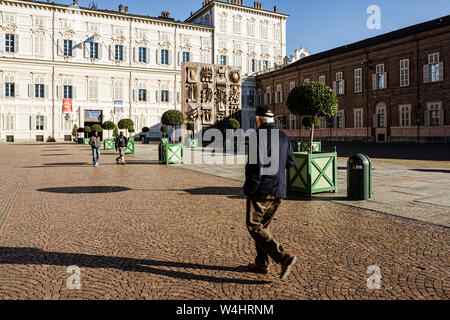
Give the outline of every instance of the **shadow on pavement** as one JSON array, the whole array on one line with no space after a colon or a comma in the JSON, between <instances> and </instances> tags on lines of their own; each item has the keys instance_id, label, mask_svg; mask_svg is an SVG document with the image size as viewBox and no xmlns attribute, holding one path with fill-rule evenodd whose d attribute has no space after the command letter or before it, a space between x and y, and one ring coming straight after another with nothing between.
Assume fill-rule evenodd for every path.
<instances>
[{"instance_id":1,"label":"shadow on pavement","mask_svg":"<svg viewBox=\"0 0 450 320\"><path fill-rule=\"evenodd\" d=\"M163 267L189 269L239 272L242 273L247 272L247 268L243 266L236 267L216 266L188 263L129 258L106 256L71 253L49 252L34 248L24 248L0 247L0 264L29 265L76 266L80 268L90 268L107 269L111 268L131 272L142 272L182 279L205 281L216 283L257 284L267 284L271 282L263 281L243 279L237 279L194 274L185 272L154 268L155 267Z\"/></svg>"},{"instance_id":2,"label":"shadow on pavement","mask_svg":"<svg viewBox=\"0 0 450 320\"><path fill-rule=\"evenodd\" d=\"M429 173L450 173L450 170L440 169L410 169L410 171L422 172Z\"/></svg>"},{"instance_id":3,"label":"shadow on pavement","mask_svg":"<svg viewBox=\"0 0 450 320\"><path fill-rule=\"evenodd\" d=\"M80 187L61 187L47 188L37 189L37 191L50 193L73 194L92 194L111 193L115 193L128 191L132 190L130 188L117 186L84 186Z\"/></svg>"},{"instance_id":4,"label":"shadow on pavement","mask_svg":"<svg viewBox=\"0 0 450 320\"><path fill-rule=\"evenodd\" d=\"M69 156L73 154L44 154L40 156L43 157L52 157L56 156L54 157L59 156Z\"/></svg>"},{"instance_id":5,"label":"shadow on pavement","mask_svg":"<svg viewBox=\"0 0 450 320\"><path fill-rule=\"evenodd\" d=\"M229 198L241 199L245 198L242 187L204 187L202 188L197 188L180 190L178 191L183 191L189 193L193 195L225 195L232 196Z\"/></svg>"}]
</instances>

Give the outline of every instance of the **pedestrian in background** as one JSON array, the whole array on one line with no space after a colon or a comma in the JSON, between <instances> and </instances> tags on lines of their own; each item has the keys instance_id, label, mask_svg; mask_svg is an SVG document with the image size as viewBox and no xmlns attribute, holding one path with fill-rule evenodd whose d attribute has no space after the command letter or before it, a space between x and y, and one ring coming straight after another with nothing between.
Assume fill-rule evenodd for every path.
<instances>
[{"instance_id":1,"label":"pedestrian in background","mask_svg":"<svg viewBox=\"0 0 450 320\"><path fill-rule=\"evenodd\" d=\"M115 150L119 152L119 156L116 160L117 164L120 164L125 165L125 153L128 142L127 138L124 136L124 132L122 131L121 131L119 136L116 138L115 145Z\"/></svg>"},{"instance_id":2,"label":"pedestrian in background","mask_svg":"<svg viewBox=\"0 0 450 320\"><path fill-rule=\"evenodd\" d=\"M91 136L89 143L91 145L93 157L93 164L96 168L98 165L100 155L101 139L98 132L99 131L95 131L93 136Z\"/></svg>"},{"instance_id":3,"label":"pedestrian in background","mask_svg":"<svg viewBox=\"0 0 450 320\"><path fill-rule=\"evenodd\" d=\"M250 263L248 267L251 272L266 274L270 272L270 264L269 257L274 261L281 266L281 270L280 279L285 280L297 260L295 256L285 250L279 242L278 243L268 229L269 225L272 221L283 199L286 199L286 178L285 174L286 170L294 165L294 157L293 148L286 134L277 128L274 122L274 115L270 108L261 107L256 110L256 117L258 128L256 133L258 148L258 152L257 163L251 164L250 159L245 168L246 178L244 186L244 192L247 197L246 220L247 228L255 242L257 255L254 263ZM271 168L272 163L267 163L266 159L261 159L261 154L265 154L272 159L279 159L278 168L275 167L273 174L268 176L269 170L267 172L263 169ZM272 135L276 138L278 132L279 140L278 145L275 144L272 150ZM264 137L262 131L267 134Z\"/></svg>"}]
</instances>

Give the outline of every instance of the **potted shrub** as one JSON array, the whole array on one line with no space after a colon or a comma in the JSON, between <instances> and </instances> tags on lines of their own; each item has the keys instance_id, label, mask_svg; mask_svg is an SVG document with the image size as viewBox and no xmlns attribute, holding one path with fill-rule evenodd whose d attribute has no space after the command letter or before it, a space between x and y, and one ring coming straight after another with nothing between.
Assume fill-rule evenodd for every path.
<instances>
[{"instance_id":1,"label":"potted shrub","mask_svg":"<svg viewBox=\"0 0 450 320\"><path fill-rule=\"evenodd\" d=\"M295 165L287 171L288 190L297 191L311 196L316 193L325 192L337 192L337 156L336 149L332 152L328 153L314 152L313 146L314 130L319 117L333 117L337 112L338 102L335 94L332 89L323 83L315 82L308 82L294 88L289 95L286 103L291 113L308 118L310 124L311 130L309 145L309 152L301 152L295 153Z\"/></svg>"},{"instance_id":2,"label":"potted shrub","mask_svg":"<svg viewBox=\"0 0 450 320\"><path fill-rule=\"evenodd\" d=\"M84 143L85 145L89 145L89 133L91 133L91 127L87 126L85 126L84 129Z\"/></svg>"},{"instance_id":3,"label":"potted shrub","mask_svg":"<svg viewBox=\"0 0 450 320\"><path fill-rule=\"evenodd\" d=\"M145 135L144 135L142 140L143 144L149 144L149 139L147 137L147 133L150 132L150 128L146 127L144 127L143 126L142 131Z\"/></svg>"},{"instance_id":4,"label":"potted shrub","mask_svg":"<svg viewBox=\"0 0 450 320\"><path fill-rule=\"evenodd\" d=\"M303 127L307 129L311 129L312 127L313 122L314 120L314 125L315 127L319 127L319 118L315 117L305 116L302 119L302 123ZM310 152L310 142L308 141L301 141L301 140L297 142L297 148L298 152ZM312 151L315 152L321 152L322 148L321 141L313 141L312 146Z\"/></svg>"},{"instance_id":5,"label":"potted shrub","mask_svg":"<svg viewBox=\"0 0 450 320\"><path fill-rule=\"evenodd\" d=\"M160 130L162 134L161 142L164 144L167 143L169 143L169 140L167 136L168 136L169 128L167 125L162 125L160 129Z\"/></svg>"},{"instance_id":6,"label":"potted shrub","mask_svg":"<svg viewBox=\"0 0 450 320\"><path fill-rule=\"evenodd\" d=\"M106 131L108 131L108 136L105 140L104 138L104 149L107 150L114 150L115 148L115 143L114 139L111 139L110 136L110 132L111 130L115 130L117 128L113 121L106 121L103 125L103 129Z\"/></svg>"},{"instance_id":7,"label":"potted shrub","mask_svg":"<svg viewBox=\"0 0 450 320\"><path fill-rule=\"evenodd\" d=\"M72 133L73 141L75 142L79 142L77 141L78 133L78 128L76 124L75 124L73 128Z\"/></svg>"},{"instance_id":8,"label":"potted shrub","mask_svg":"<svg viewBox=\"0 0 450 320\"><path fill-rule=\"evenodd\" d=\"M175 132L175 127L183 125L185 121L184 114L177 110L169 110L163 114L161 119L161 123L167 126L172 126L174 130L172 130L172 134L170 138L170 143L162 144L162 153L161 157L163 162L167 164L180 163L184 163L184 152L182 143L177 143L174 138Z\"/></svg>"},{"instance_id":9,"label":"potted shrub","mask_svg":"<svg viewBox=\"0 0 450 320\"><path fill-rule=\"evenodd\" d=\"M81 127L77 129L77 138L78 136L77 140L78 144L83 144L84 142L84 140L82 136L81 138L81 134L84 133L84 128Z\"/></svg>"},{"instance_id":10,"label":"potted shrub","mask_svg":"<svg viewBox=\"0 0 450 320\"><path fill-rule=\"evenodd\" d=\"M127 136L129 135L128 133L133 133L135 132L134 127L134 122L130 119L121 119L118 124L118 128L122 130L126 130L127 132ZM125 154L134 154L135 152L135 144L134 137L129 137L127 146Z\"/></svg>"},{"instance_id":11,"label":"potted shrub","mask_svg":"<svg viewBox=\"0 0 450 320\"><path fill-rule=\"evenodd\" d=\"M118 128L115 124L113 131L113 137L116 138L120 135L119 132Z\"/></svg>"},{"instance_id":12,"label":"potted shrub","mask_svg":"<svg viewBox=\"0 0 450 320\"><path fill-rule=\"evenodd\" d=\"M93 132L97 131L99 133L103 132L102 131L102 127L98 124L94 124L93 126L92 124L91 131Z\"/></svg>"},{"instance_id":13,"label":"potted shrub","mask_svg":"<svg viewBox=\"0 0 450 320\"><path fill-rule=\"evenodd\" d=\"M189 145L190 148L197 148L198 146L198 140L194 138L195 134L195 123L191 122L190 122L186 124L186 130L188 130L190 134Z\"/></svg>"},{"instance_id":14,"label":"potted shrub","mask_svg":"<svg viewBox=\"0 0 450 320\"><path fill-rule=\"evenodd\" d=\"M234 131L240 128L240 124L239 121L233 118L232 118L225 120L225 127L226 129L230 129ZM237 141L235 137L233 139L233 143L231 140L227 140L225 134L225 147L224 145L225 150L230 150L233 144L234 152L238 151L237 150Z\"/></svg>"}]
</instances>

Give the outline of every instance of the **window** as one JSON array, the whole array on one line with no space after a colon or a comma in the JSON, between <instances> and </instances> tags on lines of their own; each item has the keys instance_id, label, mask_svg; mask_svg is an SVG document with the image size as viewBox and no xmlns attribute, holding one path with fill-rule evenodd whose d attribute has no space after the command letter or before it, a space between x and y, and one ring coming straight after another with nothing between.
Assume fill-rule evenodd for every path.
<instances>
[{"instance_id":1,"label":"window","mask_svg":"<svg viewBox=\"0 0 450 320\"><path fill-rule=\"evenodd\" d=\"M167 90L161 90L161 102L169 102L169 91Z\"/></svg>"},{"instance_id":2,"label":"window","mask_svg":"<svg viewBox=\"0 0 450 320\"><path fill-rule=\"evenodd\" d=\"M400 60L400 86L403 87L409 86L410 79L409 70L409 59L402 59L404 60Z\"/></svg>"},{"instance_id":3,"label":"window","mask_svg":"<svg viewBox=\"0 0 450 320\"><path fill-rule=\"evenodd\" d=\"M385 72L385 68L384 64L378 64L376 67L376 74L374 75L373 82L374 90L378 90L387 88L387 73Z\"/></svg>"},{"instance_id":4,"label":"window","mask_svg":"<svg viewBox=\"0 0 450 320\"><path fill-rule=\"evenodd\" d=\"M89 100L98 100L98 80L92 79L91 78L88 82L88 94Z\"/></svg>"},{"instance_id":5,"label":"window","mask_svg":"<svg viewBox=\"0 0 450 320\"><path fill-rule=\"evenodd\" d=\"M287 118L284 116L280 116L276 118L276 124L277 128L282 129L287 129Z\"/></svg>"},{"instance_id":6,"label":"window","mask_svg":"<svg viewBox=\"0 0 450 320\"><path fill-rule=\"evenodd\" d=\"M358 110L354 110L354 128L363 128L363 110L361 109L356 109Z\"/></svg>"},{"instance_id":7,"label":"window","mask_svg":"<svg viewBox=\"0 0 450 320\"><path fill-rule=\"evenodd\" d=\"M5 51L8 52L15 52L15 35L13 34L5 34Z\"/></svg>"},{"instance_id":8,"label":"window","mask_svg":"<svg viewBox=\"0 0 450 320\"><path fill-rule=\"evenodd\" d=\"M298 120L296 116L294 115L290 115L290 129L293 130L297 130L298 128Z\"/></svg>"},{"instance_id":9,"label":"window","mask_svg":"<svg viewBox=\"0 0 450 320\"><path fill-rule=\"evenodd\" d=\"M35 119L35 130L41 131L44 130L44 116L36 116Z\"/></svg>"},{"instance_id":10,"label":"window","mask_svg":"<svg viewBox=\"0 0 450 320\"><path fill-rule=\"evenodd\" d=\"M161 64L168 65L169 65L169 51L167 49L163 49L162 51L161 49Z\"/></svg>"},{"instance_id":11,"label":"window","mask_svg":"<svg viewBox=\"0 0 450 320\"><path fill-rule=\"evenodd\" d=\"M439 53L429 54L429 82L436 82L440 81L440 70L439 57Z\"/></svg>"},{"instance_id":12,"label":"window","mask_svg":"<svg viewBox=\"0 0 450 320\"><path fill-rule=\"evenodd\" d=\"M185 62L189 62L190 60L190 52L183 52L183 60L181 61Z\"/></svg>"},{"instance_id":13,"label":"window","mask_svg":"<svg viewBox=\"0 0 450 320\"><path fill-rule=\"evenodd\" d=\"M236 55L234 58L234 65L237 67L242 67L242 56L240 55Z\"/></svg>"},{"instance_id":14,"label":"window","mask_svg":"<svg viewBox=\"0 0 450 320\"><path fill-rule=\"evenodd\" d=\"M147 90L145 89L139 89L139 98L138 96L139 101L147 101Z\"/></svg>"},{"instance_id":15,"label":"window","mask_svg":"<svg viewBox=\"0 0 450 320\"><path fill-rule=\"evenodd\" d=\"M256 72L257 70L257 63L256 59L252 58L254 59L251 59L250 72Z\"/></svg>"},{"instance_id":16,"label":"window","mask_svg":"<svg viewBox=\"0 0 450 320\"><path fill-rule=\"evenodd\" d=\"M139 47L139 54L138 61L141 63L147 63L147 48L143 47Z\"/></svg>"},{"instance_id":17,"label":"window","mask_svg":"<svg viewBox=\"0 0 450 320\"><path fill-rule=\"evenodd\" d=\"M276 25L274 29L274 40L278 41L282 41L282 37L281 28L279 25Z\"/></svg>"},{"instance_id":18,"label":"window","mask_svg":"<svg viewBox=\"0 0 450 320\"><path fill-rule=\"evenodd\" d=\"M223 66L227 65L227 57L225 55L221 55L219 60L219 64Z\"/></svg>"},{"instance_id":19,"label":"window","mask_svg":"<svg viewBox=\"0 0 450 320\"><path fill-rule=\"evenodd\" d=\"M15 23L15 15L9 14L5 14L4 17L5 23Z\"/></svg>"},{"instance_id":20,"label":"window","mask_svg":"<svg viewBox=\"0 0 450 320\"><path fill-rule=\"evenodd\" d=\"M66 57L72 57L73 55L72 49L73 47L73 41L71 40L64 40L63 55Z\"/></svg>"},{"instance_id":21,"label":"window","mask_svg":"<svg viewBox=\"0 0 450 320\"><path fill-rule=\"evenodd\" d=\"M248 106L252 107L255 106L255 90L250 90L248 98Z\"/></svg>"},{"instance_id":22,"label":"window","mask_svg":"<svg viewBox=\"0 0 450 320\"><path fill-rule=\"evenodd\" d=\"M44 85L42 84L35 84L35 98L44 98Z\"/></svg>"},{"instance_id":23,"label":"window","mask_svg":"<svg viewBox=\"0 0 450 320\"><path fill-rule=\"evenodd\" d=\"M7 82L5 84L5 96L8 97L15 97L15 83Z\"/></svg>"},{"instance_id":24,"label":"window","mask_svg":"<svg viewBox=\"0 0 450 320\"><path fill-rule=\"evenodd\" d=\"M333 84L335 93L339 95L343 95L345 92L345 81L343 78L343 72L339 72L337 73L336 74L336 80Z\"/></svg>"},{"instance_id":25,"label":"window","mask_svg":"<svg viewBox=\"0 0 450 320\"><path fill-rule=\"evenodd\" d=\"M34 38L34 54L36 55L40 55L40 56L44 55L44 35L40 34L36 34Z\"/></svg>"},{"instance_id":26,"label":"window","mask_svg":"<svg viewBox=\"0 0 450 320\"><path fill-rule=\"evenodd\" d=\"M100 25L96 24L89 23L89 32L92 33L98 33L99 31L99 26Z\"/></svg>"},{"instance_id":27,"label":"window","mask_svg":"<svg viewBox=\"0 0 450 320\"><path fill-rule=\"evenodd\" d=\"M63 88L64 94L63 92L64 96L64 99L73 99L73 86L71 85L64 85Z\"/></svg>"},{"instance_id":28,"label":"window","mask_svg":"<svg viewBox=\"0 0 450 320\"><path fill-rule=\"evenodd\" d=\"M290 82L290 91L292 91L295 87L296 86L295 82Z\"/></svg>"},{"instance_id":29,"label":"window","mask_svg":"<svg viewBox=\"0 0 450 320\"><path fill-rule=\"evenodd\" d=\"M309 80L311 79L307 78L305 79L304 79L303 83L307 83L311 81Z\"/></svg>"},{"instance_id":30,"label":"window","mask_svg":"<svg viewBox=\"0 0 450 320\"><path fill-rule=\"evenodd\" d=\"M428 119L425 119L428 125L431 126L438 126L443 125L443 113L441 110L441 104L439 103L432 103L428 105Z\"/></svg>"},{"instance_id":31,"label":"window","mask_svg":"<svg viewBox=\"0 0 450 320\"><path fill-rule=\"evenodd\" d=\"M114 100L123 100L123 81L121 80L115 80L114 83Z\"/></svg>"},{"instance_id":32,"label":"window","mask_svg":"<svg viewBox=\"0 0 450 320\"><path fill-rule=\"evenodd\" d=\"M227 24L226 17L221 17L220 20L220 31L225 32L226 32L227 26Z\"/></svg>"},{"instance_id":33,"label":"window","mask_svg":"<svg viewBox=\"0 0 450 320\"><path fill-rule=\"evenodd\" d=\"M324 83L324 85L326 81L326 77L323 75L319 77L319 81L320 83Z\"/></svg>"},{"instance_id":34,"label":"window","mask_svg":"<svg viewBox=\"0 0 450 320\"><path fill-rule=\"evenodd\" d=\"M45 21L43 17L34 17L33 22L33 23L35 26L39 26L44 27L45 25L44 21Z\"/></svg>"},{"instance_id":35,"label":"window","mask_svg":"<svg viewBox=\"0 0 450 320\"><path fill-rule=\"evenodd\" d=\"M202 53L202 63L210 63L210 55L207 53Z\"/></svg>"},{"instance_id":36,"label":"window","mask_svg":"<svg viewBox=\"0 0 450 320\"><path fill-rule=\"evenodd\" d=\"M70 30L74 29L73 28L73 22L69 20L64 20L63 19L62 24L63 29Z\"/></svg>"},{"instance_id":37,"label":"window","mask_svg":"<svg viewBox=\"0 0 450 320\"><path fill-rule=\"evenodd\" d=\"M6 116L5 114L5 128L4 128L6 131L15 130L15 116L11 114L7 114Z\"/></svg>"},{"instance_id":38,"label":"window","mask_svg":"<svg viewBox=\"0 0 450 320\"><path fill-rule=\"evenodd\" d=\"M336 116L335 126L337 129L341 129L345 128L345 123L344 110L338 110Z\"/></svg>"},{"instance_id":39,"label":"window","mask_svg":"<svg viewBox=\"0 0 450 320\"><path fill-rule=\"evenodd\" d=\"M269 67L269 61L265 60L263 60L263 70L267 70Z\"/></svg>"},{"instance_id":40,"label":"window","mask_svg":"<svg viewBox=\"0 0 450 320\"><path fill-rule=\"evenodd\" d=\"M268 37L268 25L265 23L264 22L261 26L261 33L262 39L267 39Z\"/></svg>"},{"instance_id":41,"label":"window","mask_svg":"<svg viewBox=\"0 0 450 320\"><path fill-rule=\"evenodd\" d=\"M410 127L411 125L411 107L409 106L400 106L400 123L401 127Z\"/></svg>"},{"instance_id":42,"label":"window","mask_svg":"<svg viewBox=\"0 0 450 320\"><path fill-rule=\"evenodd\" d=\"M283 98L282 91L282 85L277 85L277 90L275 98L276 101L274 102L278 103L282 103Z\"/></svg>"},{"instance_id":43,"label":"window","mask_svg":"<svg viewBox=\"0 0 450 320\"><path fill-rule=\"evenodd\" d=\"M261 105L262 97L262 91L261 89L257 89L256 100L256 106L260 106Z\"/></svg>"},{"instance_id":44,"label":"window","mask_svg":"<svg viewBox=\"0 0 450 320\"><path fill-rule=\"evenodd\" d=\"M254 22L248 22L248 36L250 37L254 37L255 35L255 26Z\"/></svg>"},{"instance_id":45,"label":"window","mask_svg":"<svg viewBox=\"0 0 450 320\"><path fill-rule=\"evenodd\" d=\"M374 122L375 128L384 128L387 126L386 123L386 110L383 106L383 108L378 108L376 109L376 113L374 118Z\"/></svg>"},{"instance_id":46,"label":"window","mask_svg":"<svg viewBox=\"0 0 450 320\"><path fill-rule=\"evenodd\" d=\"M240 34L241 32L241 23L240 19L235 19L233 25L233 32L236 34Z\"/></svg>"},{"instance_id":47,"label":"window","mask_svg":"<svg viewBox=\"0 0 450 320\"><path fill-rule=\"evenodd\" d=\"M220 40L219 41L219 47L222 48L227 48L227 40L222 39Z\"/></svg>"},{"instance_id":48,"label":"window","mask_svg":"<svg viewBox=\"0 0 450 320\"><path fill-rule=\"evenodd\" d=\"M141 39L147 39L147 32L144 30L138 30L137 35L138 38Z\"/></svg>"},{"instance_id":49,"label":"window","mask_svg":"<svg viewBox=\"0 0 450 320\"><path fill-rule=\"evenodd\" d=\"M270 105L272 103L271 100L271 88L269 87L267 88L266 89L265 100L265 104L268 105Z\"/></svg>"},{"instance_id":50,"label":"window","mask_svg":"<svg viewBox=\"0 0 450 320\"><path fill-rule=\"evenodd\" d=\"M97 43L90 43L90 58L93 59L98 59L99 57L99 44Z\"/></svg>"},{"instance_id":51,"label":"window","mask_svg":"<svg viewBox=\"0 0 450 320\"><path fill-rule=\"evenodd\" d=\"M326 117L320 117L319 128L322 129L326 129L327 127L328 122L328 118Z\"/></svg>"},{"instance_id":52,"label":"window","mask_svg":"<svg viewBox=\"0 0 450 320\"><path fill-rule=\"evenodd\" d=\"M357 93L361 93L362 91L362 68L359 68L354 70L354 92Z\"/></svg>"},{"instance_id":53,"label":"window","mask_svg":"<svg viewBox=\"0 0 450 320\"><path fill-rule=\"evenodd\" d=\"M116 61L123 61L124 59L124 49L123 45L115 45L115 54L114 56Z\"/></svg>"}]
</instances>

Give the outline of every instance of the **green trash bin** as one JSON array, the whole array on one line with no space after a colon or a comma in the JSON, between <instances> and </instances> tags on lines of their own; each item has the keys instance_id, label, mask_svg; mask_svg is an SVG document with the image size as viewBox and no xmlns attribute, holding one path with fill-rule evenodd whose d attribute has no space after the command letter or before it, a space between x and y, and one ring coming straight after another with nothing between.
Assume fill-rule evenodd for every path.
<instances>
[{"instance_id":1,"label":"green trash bin","mask_svg":"<svg viewBox=\"0 0 450 320\"><path fill-rule=\"evenodd\" d=\"M347 196L349 200L369 200L372 196L372 164L371 160L367 155L360 153L354 155L348 160L347 167Z\"/></svg>"}]
</instances>

